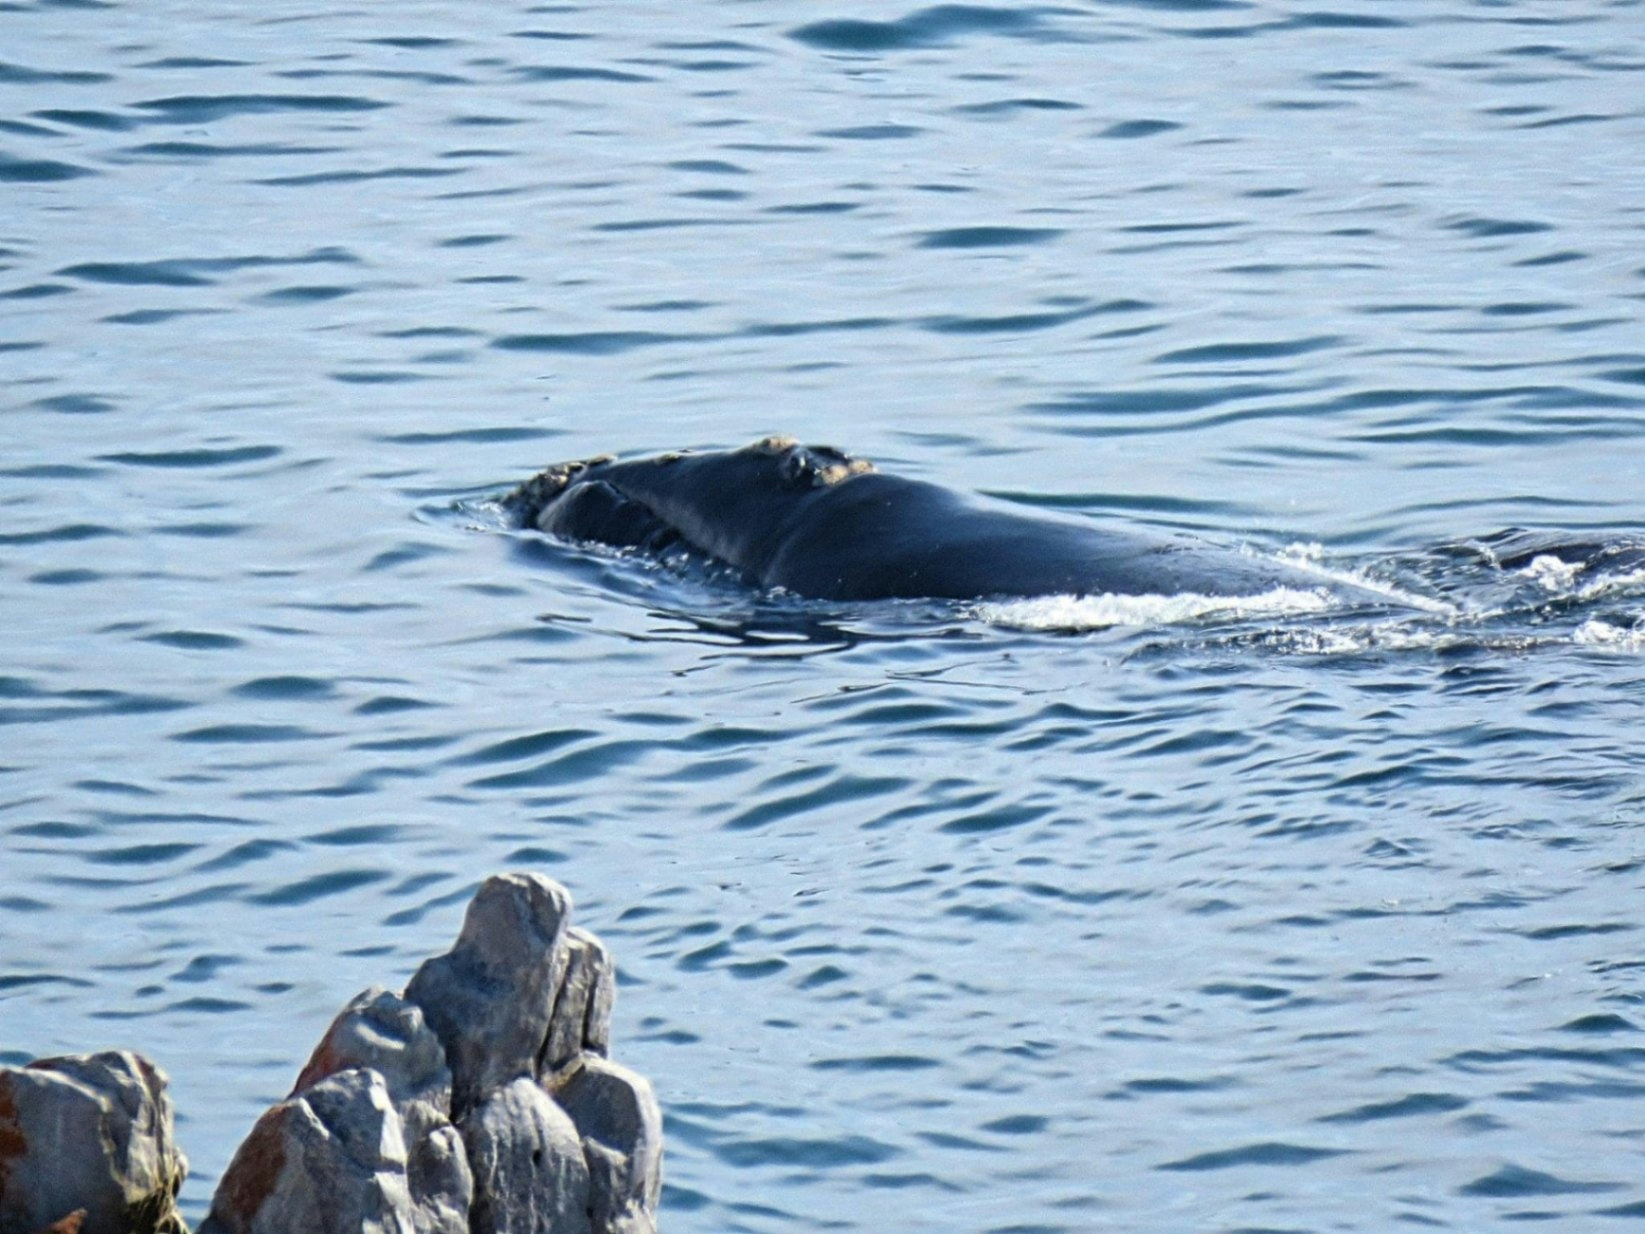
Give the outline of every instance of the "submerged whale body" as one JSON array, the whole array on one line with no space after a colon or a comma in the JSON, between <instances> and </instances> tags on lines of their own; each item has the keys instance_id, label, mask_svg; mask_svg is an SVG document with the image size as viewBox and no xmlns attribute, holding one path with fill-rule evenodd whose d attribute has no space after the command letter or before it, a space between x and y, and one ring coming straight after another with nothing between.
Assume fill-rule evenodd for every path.
<instances>
[{"instance_id":1,"label":"submerged whale body","mask_svg":"<svg viewBox=\"0 0 1645 1234\"><path fill-rule=\"evenodd\" d=\"M659 553L683 548L729 564L755 585L819 599L862 600L897 598L969 599L1063 595L1151 595L1257 596L1283 588L1311 591L1354 592L1306 570L1201 543L1109 529L1093 523L1024 513L1002 503L985 504L933 484L879 473L868 460L774 436L738 450L678 453L621 461L609 455L550 467L508 494L502 504L521 524L566 540ZM1387 599L1366 591L1346 598L1385 604Z\"/></svg>"}]
</instances>

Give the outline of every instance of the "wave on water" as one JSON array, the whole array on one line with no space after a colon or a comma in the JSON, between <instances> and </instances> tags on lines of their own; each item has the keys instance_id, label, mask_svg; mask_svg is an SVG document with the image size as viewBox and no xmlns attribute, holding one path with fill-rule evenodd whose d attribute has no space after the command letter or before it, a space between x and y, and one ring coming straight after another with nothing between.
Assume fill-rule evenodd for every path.
<instances>
[{"instance_id":1,"label":"wave on water","mask_svg":"<svg viewBox=\"0 0 1645 1234\"><path fill-rule=\"evenodd\" d=\"M1604 563L1540 553L1506 571L1486 562L1459 572L1453 560L1444 600L1414 590L1420 572L1409 562L1387 562L1384 567L1414 580L1408 587L1378 581L1361 569L1332 569L1310 562L1335 581L1361 589L1371 587L1389 599L1390 612L1370 618L1334 597L1329 590L1278 589L1252 597L1069 595L979 604L971 614L992 626L1031 631L1073 633L1122 627L1142 631L1176 631L1167 644L1229 649L1244 648L1303 656L1347 656L1368 653L1454 654L1484 650L1513 653L1572 646L1622 654L1645 654L1645 567L1607 568L1628 557L1614 541L1603 548Z\"/></svg>"},{"instance_id":2,"label":"wave on water","mask_svg":"<svg viewBox=\"0 0 1645 1234\"><path fill-rule=\"evenodd\" d=\"M1463 612L1458 605L1427 594L1413 587L1383 580L1367 569L1333 565L1327 560L1324 547L1316 543L1296 543L1275 554L1280 561L1317 575L1325 587L1335 585L1356 593L1369 593L1379 596L1393 607L1412 610L1447 619L1457 618Z\"/></svg>"},{"instance_id":3,"label":"wave on water","mask_svg":"<svg viewBox=\"0 0 1645 1234\"><path fill-rule=\"evenodd\" d=\"M1578 645L1637 654L1645 651L1645 614L1628 624L1617 624L1605 618L1595 617L1583 622L1573 634L1572 641Z\"/></svg>"},{"instance_id":4,"label":"wave on water","mask_svg":"<svg viewBox=\"0 0 1645 1234\"><path fill-rule=\"evenodd\" d=\"M1282 587L1252 596L1071 594L979 602L965 607L966 615L994 627L1031 632L1076 633L1119 629L1168 633L1167 646L1259 650L1291 655L1346 656L1371 652L1453 654L1479 649L1521 654L1542 648L1575 646L1629 654L1645 653L1645 566L1638 541L1615 538L1500 562L1480 554L1459 562L1454 545L1352 565L1332 564L1318 546L1291 546L1278 557L1320 577L1319 588ZM1368 611L1362 597L1369 592L1386 601L1387 611Z\"/></svg>"},{"instance_id":5,"label":"wave on water","mask_svg":"<svg viewBox=\"0 0 1645 1234\"><path fill-rule=\"evenodd\" d=\"M1022 630L1074 632L1124 627L1140 629L1305 620L1364 611L1366 595L1378 597L1397 613L1450 623L1463 615L1458 605L1382 579L1364 569L1332 565L1319 544L1296 544L1275 555L1283 563L1306 571L1320 579L1318 588L1278 587L1256 595L1228 596L1196 593L1127 595L1064 595L983 602L971 611L989 625ZM1319 651L1364 649L1364 634L1351 634L1345 627L1310 631L1305 647ZM1361 631L1384 628L1399 623L1399 617L1357 627Z\"/></svg>"}]
</instances>

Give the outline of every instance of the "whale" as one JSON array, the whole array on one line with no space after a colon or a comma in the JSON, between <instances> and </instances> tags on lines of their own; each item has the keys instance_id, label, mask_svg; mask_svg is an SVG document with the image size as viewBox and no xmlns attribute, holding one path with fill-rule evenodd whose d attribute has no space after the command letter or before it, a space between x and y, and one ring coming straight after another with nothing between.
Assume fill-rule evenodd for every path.
<instances>
[{"instance_id":1,"label":"whale","mask_svg":"<svg viewBox=\"0 0 1645 1234\"><path fill-rule=\"evenodd\" d=\"M819 600L854 601L897 599L968 600L1075 595L1254 597L1285 589L1319 593L1332 599L1387 607L1388 597L1274 558L1187 538L1110 527L1090 519L1047 515L880 471L870 462L829 446L802 444L791 437L768 437L738 449L675 452L629 459L606 455L549 466L508 493L500 502L514 524L569 542L660 556L682 552L729 566L752 586Z\"/></svg>"}]
</instances>

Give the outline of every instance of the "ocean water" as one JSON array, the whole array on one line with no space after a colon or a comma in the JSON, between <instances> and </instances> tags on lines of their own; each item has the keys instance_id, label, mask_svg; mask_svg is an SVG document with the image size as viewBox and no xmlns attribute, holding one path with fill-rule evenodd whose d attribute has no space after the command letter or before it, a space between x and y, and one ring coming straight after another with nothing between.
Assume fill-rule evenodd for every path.
<instances>
[{"instance_id":1,"label":"ocean water","mask_svg":"<svg viewBox=\"0 0 1645 1234\"><path fill-rule=\"evenodd\" d=\"M1645 8L1635 0L1120 0L1021 6L815 3L330 5L4 0L0 18L0 1061L115 1046L144 1050L172 1074L195 1219L251 1120L286 1090L335 1009L448 945L478 879L514 867L559 877L621 962L616 1056L652 1077L667 1112L666 1231L1383 1231L1397 1227L1625 1230L1645 1219L1645 331ZM1172 597L961 604L821 605L509 529L494 498L543 464L597 453L737 445L774 431L845 447L890 470L1071 516L1300 558L1405 599L1405 612L1368 618L1285 597L1233 609Z\"/></svg>"}]
</instances>

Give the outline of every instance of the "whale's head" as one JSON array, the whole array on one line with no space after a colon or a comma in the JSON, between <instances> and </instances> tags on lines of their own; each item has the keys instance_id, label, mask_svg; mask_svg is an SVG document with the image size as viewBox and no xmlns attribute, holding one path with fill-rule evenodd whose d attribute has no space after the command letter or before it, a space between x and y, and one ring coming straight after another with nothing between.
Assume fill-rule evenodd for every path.
<instances>
[{"instance_id":1,"label":"whale's head","mask_svg":"<svg viewBox=\"0 0 1645 1234\"><path fill-rule=\"evenodd\" d=\"M599 466L588 473L609 483L629 499L643 503L655 517L677 530L683 539L715 557L758 574L772 555L786 525L807 505L840 484L874 469L871 463L827 446L806 446L788 437L768 437L736 450L674 453Z\"/></svg>"},{"instance_id":2,"label":"whale's head","mask_svg":"<svg viewBox=\"0 0 1645 1234\"><path fill-rule=\"evenodd\" d=\"M553 510L558 503L577 502L588 485L600 485L600 507L609 514L612 502L638 503L640 520L667 528L698 549L757 575L771 559L785 527L805 507L853 477L873 471L873 463L827 446L804 446L791 438L765 438L741 449L726 451L685 451L617 462L607 457L550 468L504 499L527 525L559 529Z\"/></svg>"}]
</instances>

